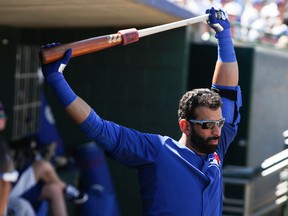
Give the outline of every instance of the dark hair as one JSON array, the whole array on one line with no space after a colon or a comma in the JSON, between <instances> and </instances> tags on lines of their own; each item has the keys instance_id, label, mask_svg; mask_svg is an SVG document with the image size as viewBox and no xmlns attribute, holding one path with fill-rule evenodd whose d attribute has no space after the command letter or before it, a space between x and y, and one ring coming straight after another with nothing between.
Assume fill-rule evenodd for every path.
<instances>
[{"instance_id":1,"label":"dark hair","mask_svg":"<svg viewBox=\"0 0 288 216\"><path fill-rule=\"evenodd\" d=\"M186 92L182 97L179 103L178 116L178 120L185 119L196 119L197 117L195 114L195 109L198 107L206 107L212 109L210 110L215 110L222 106L222 101L220 95L214 91L207 88L199 88L201 89L196 89Z\"/></svg>"}]
</instances>

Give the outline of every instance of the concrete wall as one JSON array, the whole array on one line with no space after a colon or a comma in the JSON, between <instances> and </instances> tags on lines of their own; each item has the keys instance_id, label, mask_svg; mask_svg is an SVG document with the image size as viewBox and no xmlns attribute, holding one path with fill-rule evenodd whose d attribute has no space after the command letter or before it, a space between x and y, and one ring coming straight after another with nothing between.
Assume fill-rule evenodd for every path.
<instances>
[{"instance_id":1,"label":"concrete wall","mask_svg":"<svg viewBox=\"0 0 288 216\"><path fill-rule=\"evenodd\" d=\"M265 159L282 150L283 150L283 139L282 134L288 127L288 52L284 53L279 51L274 51L270 48L264 48L256 47L254 53L253 72L252 76L251 97L250 105L248 141L247 143L248 147L247 165L253 167L259 165Z\"/></svg>"}]
</instances>

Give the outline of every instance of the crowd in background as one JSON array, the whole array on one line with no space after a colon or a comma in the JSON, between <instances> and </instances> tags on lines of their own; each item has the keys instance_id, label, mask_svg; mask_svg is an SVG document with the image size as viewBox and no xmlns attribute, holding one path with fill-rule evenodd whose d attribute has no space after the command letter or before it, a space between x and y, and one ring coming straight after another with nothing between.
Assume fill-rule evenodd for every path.
<instances>
[{"instance_id":1,"label":"crowd in background","mask_svg":"<svg viewBox=\"0 0 288 216\"><path fill-rule=\"evenodd\" d=\"M272 45L278 48L288 48L288 11L287 13L288 4L288 0L173 0L174 3L182 5L189 10L190 10L197 16L202 15L206 8L212 5L217 5L225 9L232 25L233 38L236 40L251 43L259 43ZM201 39L209 41L210 35L208 28L204 28Z\"/></svg>"}]
</instances>

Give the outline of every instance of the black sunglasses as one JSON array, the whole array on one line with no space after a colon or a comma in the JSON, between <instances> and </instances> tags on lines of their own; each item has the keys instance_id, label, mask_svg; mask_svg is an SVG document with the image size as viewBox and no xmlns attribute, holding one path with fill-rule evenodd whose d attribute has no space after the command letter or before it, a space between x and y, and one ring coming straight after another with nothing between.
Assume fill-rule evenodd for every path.
<instances>
[{"instance_id":1,"label":"black sunglasses","mask_svg":"<svg viewBox=\"0 0 288 216\"><path fill-rule=\"evenodd\" d=\"M201 128L204 129L213 129L216 125L220 128L222 128L225 122L225 118L221 118L220 120L190 120L192 119L188 120L188 121L193 124L197 124L201 125Z\"/></svg>"}]
</instances>

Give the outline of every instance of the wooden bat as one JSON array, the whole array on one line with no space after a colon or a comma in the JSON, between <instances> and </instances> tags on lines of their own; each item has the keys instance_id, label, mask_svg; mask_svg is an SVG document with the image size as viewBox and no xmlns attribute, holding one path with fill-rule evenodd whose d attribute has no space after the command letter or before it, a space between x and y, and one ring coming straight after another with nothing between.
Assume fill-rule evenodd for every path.
<instances>
[{"instance_id":1,"label":"wooden bat","mask_svg":"<svg viewBox=\"0 0 288 216\"><path fill-rule=\"evenodd\" d=\"M136 42L142 37L173 29L208 20L209 14L205 14L200 16L170 23L144 29L138 30L134 28L129 29L121 30L114 34L107 35L90 38L88 39L65 44L49 48L41 49L40 53L41 61L45 64L50 63L62 58L64 54L68 49L72 49L72 57L74 57L105 49L111 47L115 46L120 44L125 45Z\"/></svg>"}]
</instances>

